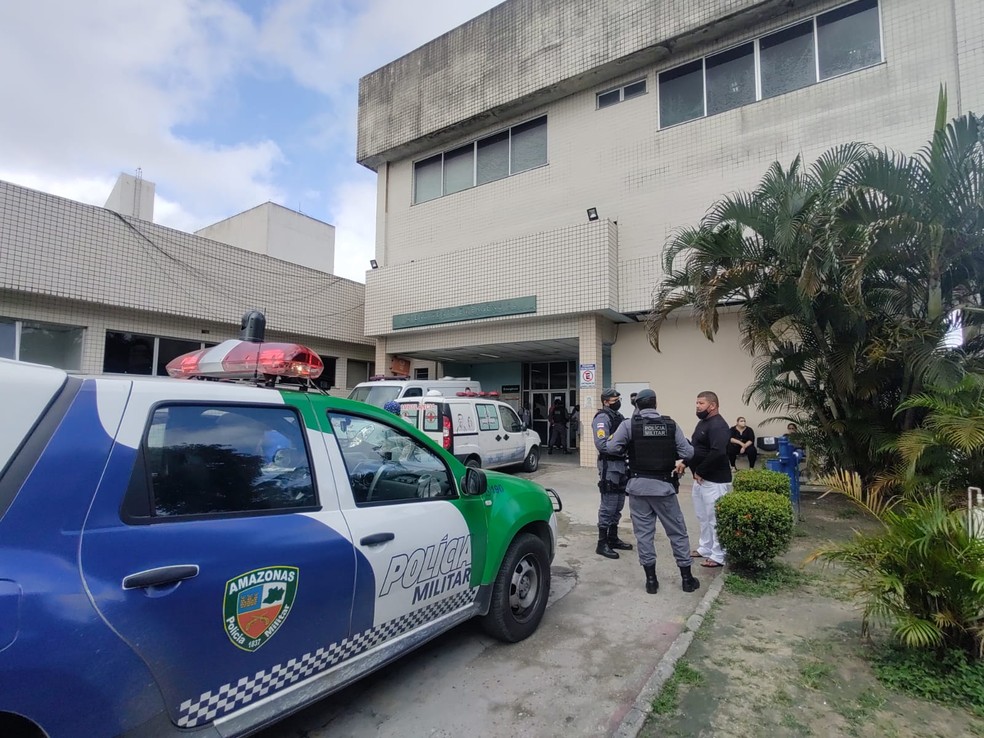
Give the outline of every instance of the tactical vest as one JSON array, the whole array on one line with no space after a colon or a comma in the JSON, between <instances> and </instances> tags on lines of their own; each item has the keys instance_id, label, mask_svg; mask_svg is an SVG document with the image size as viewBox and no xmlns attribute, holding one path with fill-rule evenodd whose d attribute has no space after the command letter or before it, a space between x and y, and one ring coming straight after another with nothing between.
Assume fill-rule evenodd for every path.
<instances>
[{"instance_id":1,"label":"tactical vest","mask_svg":"<svg viewBox=\"0 0 984 738\"><path fill-rule=\"evenodd\" d=\"M555 405L551 410L551 419L556 423L568 423L568 417L565 406L560 405Z\"/></svg>"},{"instance_id":2,"label":"tactical vest","mask_svg":"<svg viewBox=\"0 0 984 738\"><path fill-rule=\"evenodd\" d=\"M640 412L632 417L632 426L631 441L628 446L628 453L631 472L643 476L668 476L673 470L678 456L676 446L676 426L674 421L667 416L655 417L646 417Z\"/></svg>"},{"instance_id":3,"label":"tactical vest","mask_svg":"<svg viewBox=\"0 0 984 738\"><path fill-rule=\"evenodd\" d=\"M613 435L621 423L625 421L624 416L606 406L599 410L594 417L596 418L600 415L604 415L608 418L609 424L609 438ZM609 454L604 452L599 452L600 459L624 461L625 457L624 455Z\"/></svg>"}]
</instances>

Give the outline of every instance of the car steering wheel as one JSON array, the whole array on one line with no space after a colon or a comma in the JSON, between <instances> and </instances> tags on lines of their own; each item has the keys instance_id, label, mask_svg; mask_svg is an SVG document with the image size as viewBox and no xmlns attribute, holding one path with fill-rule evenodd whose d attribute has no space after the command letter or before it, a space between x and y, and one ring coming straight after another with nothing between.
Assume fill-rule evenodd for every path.
<instances>
[{"instance_id":1,"label":"car steering wheel","mask_svg":"<svg viewBox=\"0 0 984 738\"><path fill-rule=\"evenodd\" d=\"M374 491L386 467L386 464L381 464L375 472L367 490L366 497L366 502L372 501Z\"/></svg>"}]
</instances>

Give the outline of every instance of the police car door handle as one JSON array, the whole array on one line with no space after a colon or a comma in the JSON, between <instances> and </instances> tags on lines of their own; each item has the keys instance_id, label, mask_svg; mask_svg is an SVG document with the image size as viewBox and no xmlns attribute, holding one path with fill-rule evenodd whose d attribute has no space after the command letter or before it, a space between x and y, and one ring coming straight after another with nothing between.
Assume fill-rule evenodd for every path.
<instances>
[{"instance_id":1,"label":"police car door handle","mask_svg":"<svg viewBox=\"0 0 984 738\"><path fill-rule=\"evenodd\" d=\"M368 546L381 544L395 539L395 534L391 532L383 532L381 533L371 534L360 539L360 545Z\"/></svg>"},{"instance_id":2,"label":"police car door handle","mask_svg":"<svg viewBox=\"0 0 984 738\"><path fill-rule=\"evenodd\" d=\"M131 574L123 579L122 586L124 590L143 588L173 584L180 581L196 577L199 573L199 566L187 564L162 567Z\"/></svg>"}]
</instances>

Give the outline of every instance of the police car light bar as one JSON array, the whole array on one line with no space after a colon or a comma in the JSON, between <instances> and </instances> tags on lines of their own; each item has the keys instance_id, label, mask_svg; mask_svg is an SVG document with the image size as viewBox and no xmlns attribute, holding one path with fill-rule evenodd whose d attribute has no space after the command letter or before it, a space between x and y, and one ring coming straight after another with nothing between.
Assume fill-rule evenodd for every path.
<instances>
[{"instance_id":1,"label":"police car light bar","mask_svg":"<svg viewBox=\"0 0 984 738\"><path fill-rule=\"evenodd\" d=\"M206 377L232 379L252 378L258 376L273 376L314 379L321 375L324 367L321 358L310 349L299 344L279 343L258 343L236 340L227 340L213 347L191 352L177 357L167 364L166 370L170 376L180 378Z\"/></svg>"}]
</instances>

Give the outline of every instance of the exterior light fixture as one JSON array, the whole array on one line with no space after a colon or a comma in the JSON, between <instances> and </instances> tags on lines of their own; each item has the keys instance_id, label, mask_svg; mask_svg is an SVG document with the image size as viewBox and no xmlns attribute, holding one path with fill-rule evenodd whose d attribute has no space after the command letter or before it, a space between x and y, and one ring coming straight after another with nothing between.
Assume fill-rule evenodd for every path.
<instances>
[{"instance_id":1,"label":"exterior light fixture","mask_svg":"<svg viewBox=\"0 0 984 738\"><path fill-rule=\"evenodd\" d=\"M598 221L599 217L596 207L592 207L587 209L587 215L589 221Z\"/></svg>"},{"instance_id":2,"label":"exterior light fixture","mask_svg":"<svg viewBox=\"0 0 984 738\"><path fill-rule=\"evenodd\" d=\"M373 259L370 260L370 265L372 269L376 269L378 268L378 264L377 260Z\"/></svg>"}]
</instances>

